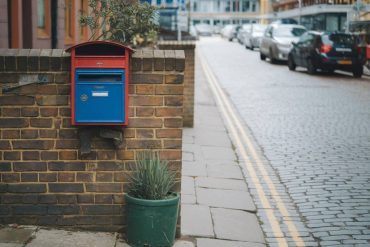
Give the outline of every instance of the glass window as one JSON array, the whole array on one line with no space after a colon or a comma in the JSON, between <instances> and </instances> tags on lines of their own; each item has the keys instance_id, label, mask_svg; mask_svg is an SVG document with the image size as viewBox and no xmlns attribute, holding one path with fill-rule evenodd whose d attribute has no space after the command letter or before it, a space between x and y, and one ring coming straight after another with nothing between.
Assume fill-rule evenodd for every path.
<instances>
[{"instance_id":1,"label":"glass window","mask_svg":"<svg viewBox=\"0 0 370 247\"><path fill-rule=\"evenodd\" d=\"M254 12L256 12L256 2L252 2L252 7L251 11Z\"/></svg>"},{"instance_id":2,"label":"glass window","mask_svg":"<svg viewBox=\"0 0 370 247\"><path fill-rule=\"evenodd\" d=\"M49 0L37 0L37 27L38 31L37 32L37 36L40 38L48 38L50 33L50 15Z\"/></svg>"},{"instance_id":3,"label":"glass window","mask_svg":"<svg viewBox=\"0 0 370 247\"><path fill-rule=\"evenodd\" d=\"M242 3L242 12L245 12L250 11L250 1L248 0L243 0Z\"/></svg>"},{"instance_id":4,"label":"glass window","mask_svg":"<svg viewBox=\"0 0 370 247\"><path fill-rule=\"evenodd\" d=\"M298 37L302 35L302 34L306 32L306 29L295 27L286 27L282 26L273 30L273 36L280 37Z\"/></svg>"}]
</instances>

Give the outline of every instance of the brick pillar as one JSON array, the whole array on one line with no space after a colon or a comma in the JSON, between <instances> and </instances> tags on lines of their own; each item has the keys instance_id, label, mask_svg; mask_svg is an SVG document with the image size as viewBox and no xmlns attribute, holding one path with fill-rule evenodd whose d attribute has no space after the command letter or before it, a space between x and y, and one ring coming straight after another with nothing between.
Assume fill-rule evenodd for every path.
<instances>
[{"instance_id":1,"label":"brick pillar","mask_svg":"<svg viewBox=\"0 0 370 247\"><path fill-rule=\"evenodd\" d=\"M183 111L184 122L183 120L184 127L193 127L194 121L194 75L195 53L195 41L159 41L159 49L183 50L185 51L185 60L184 83L184 113Z\"/></svg>"},{"instance_id":2,"label":"brick pillar","mask_svg":"<svg viewBox=\"0 0 370 247\"><path fill-rule=\"evenodd\" d=\"M127 190L127 175L132 172L132 165L137 151L148 149L157 150L161 158L169 161L170 168L178 173L176 191L180 192L182 149L182 130L183 88L185 56L183 51L136 51L131 60L131 79L129 87L129 125L121 128L124 134L124 143L119 149L115 148L112 141L98 137L92 140L92 153L82 156L79 151L79 128L71 126L70 85L70 56L62 50L35 49L9 50L1 49L0 54L0 85L3 90L0 96L0 224L10 223L44 225L111 231L121 230L125 228L124 194ZM26 83L31 85L19 86Z\"/></svg>"}]
</instances>

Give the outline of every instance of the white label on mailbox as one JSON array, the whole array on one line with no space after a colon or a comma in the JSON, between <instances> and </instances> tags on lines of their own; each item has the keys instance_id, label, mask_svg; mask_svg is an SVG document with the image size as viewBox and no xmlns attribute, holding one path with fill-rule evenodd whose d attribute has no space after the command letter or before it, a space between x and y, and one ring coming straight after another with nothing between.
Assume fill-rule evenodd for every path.
<instances>
[{"instance_id":1,"label":"white label on mailbox","mask_svg":"<svg viewBox=\"0 0 370 247\"><path fill-rule=\"evenodd\" d=\"M109 96L108 91L104 91L102 92L92 92L92 96L95 97L108 97Z\"/></svg>"}]
</instances>

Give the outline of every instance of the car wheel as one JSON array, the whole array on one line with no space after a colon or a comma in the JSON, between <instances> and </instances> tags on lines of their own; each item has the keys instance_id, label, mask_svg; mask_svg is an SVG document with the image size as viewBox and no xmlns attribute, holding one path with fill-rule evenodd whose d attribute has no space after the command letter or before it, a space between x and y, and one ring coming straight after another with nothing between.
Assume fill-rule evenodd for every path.
<instances>
[{"instance_id":1,"label":"car wheel","mask_svg":"<svg viewBox=\"0 0 370 247\"><path fill-rule=\"evenodd\" d=\"M269 53L269 57L271 64L276 64L277 62L277 60L273 57L273 53L271 48L270 47Z\"/></svg>"},{"instance_id":2,"label":"car wheel","mask_svg":"<svg viewBox=\"0 0 370 247\"><path fill-rule=\"evenodd\" d=\"M260 59L262 60L266 60L266 56L264 54L260 53Z\"/></svg>"},{"instance_id":3,"label":"car wheel","mask_svg":"<svg viewBox=\"0 0 370 247\"><path fill-rule=\"evenodd\" d=\"M309 74L315 74L316 72L316 66L314 64L312 59L310 57L307 62L307 70Z\"/></svg>"},{"instance_id":4,"label":"car wheel","mask_svg":"<svg viewBox=\"0 0 370 247\"><path fill-rule=\"evenodd\" d=\"M353 76L356 78L361 78L363 74L363 68L361 65L360 67L354 68L353 71Z\"/></svg>"},{"instance_id":5,"label":"car wheel","mask_svg":"<svg viewBox=\"0 0 370 247\"><path fill-rule=\"evenodd\" d=\"M251 44L250 50L254 51L252 50L254 50L254 46L252 45Z\"/></svg>"},{"instance_id":6,"label":"car wheel","mask_svg":"<svg viewBox=\"0 0 370 247\"><path fill-rule=\"evenodd\" d=\"M289 70L294 71L295 71L296 67L296 63L295 65L294 60L292 56L290 56L292 55L288 56L288 66Z\"/></svg>"}]
</instances>

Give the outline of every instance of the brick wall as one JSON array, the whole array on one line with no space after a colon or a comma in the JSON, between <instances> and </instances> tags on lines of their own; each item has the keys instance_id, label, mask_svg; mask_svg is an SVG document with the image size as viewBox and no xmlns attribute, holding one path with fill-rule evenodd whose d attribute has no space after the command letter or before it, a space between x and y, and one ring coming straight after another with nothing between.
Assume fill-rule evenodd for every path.
<instances>
[{"instance_id":1,"label":"brick wall","mask_svg":"<svg viewBox=\"0 0 370 247\"><path fill-rule=\"evenodd\" d=\"M119 149L115 148L112 141L98 137L92 139L92 153L82 156L79 151L79 128L71 126L70 85L70 56L62 50L0 50L0 85L3 91L0 95L0 169L1 176L0 191L0 225L9 223L64 226L113 231L123 229L125 224L124 194L127 190L127 175L132 172L130 168L137 151L147 149L158 150L162 159L169 159L171 168L179 173L176 191L180 191L182 135L184 60L184 51L136 51L131 60L131 79L129 87L129 126L122 129L124 136L124 142ZM17 87L20 84L38 82L35 84Z\"/></svg>"},{"instance_id":2,"label":"brick wall","mask_svg":"<svg viewBox=\"0 0 370 247\"><path fill-rule=\"evenodd\" d=\"M181 50L185 50L185 61L184 82L184 96L183 123L184 127L193 127L194 121L194 76L195 54L195 41L159 41L159 49Z\"/></svg>"}]
</instances>

